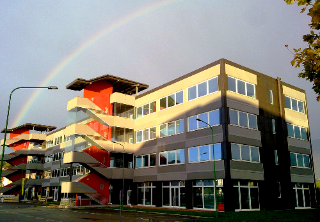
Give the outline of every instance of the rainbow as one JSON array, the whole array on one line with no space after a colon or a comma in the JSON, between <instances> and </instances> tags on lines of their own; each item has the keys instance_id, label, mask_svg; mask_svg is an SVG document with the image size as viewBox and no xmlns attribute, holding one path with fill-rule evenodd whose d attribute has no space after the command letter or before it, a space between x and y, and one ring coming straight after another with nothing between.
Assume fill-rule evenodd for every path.
<instances>
[{"instance_id":1,"label":"rainbow","mask_svg":"<svg viewBox=\"0 0 320 222\"><path fill-rule=\"evenodd\" d=\"M129 22L137 18L169 5L183 0L162 0L164 1L157 2L144 7L138 10L123 17L119 20L104 28L100 31L89 38L84 42L70 54L66 57L52 70L50 72L44 80L40 84L40 86L48 86L51 80L59 74L63 69L80 55L87 49L92 45L108 34L123 26ZM37 89L26 102L18 115L15 119L12 128L20 125L22 120L31 107L33 103L40 94L41 89Z\"/></svg>"}]
</instances>

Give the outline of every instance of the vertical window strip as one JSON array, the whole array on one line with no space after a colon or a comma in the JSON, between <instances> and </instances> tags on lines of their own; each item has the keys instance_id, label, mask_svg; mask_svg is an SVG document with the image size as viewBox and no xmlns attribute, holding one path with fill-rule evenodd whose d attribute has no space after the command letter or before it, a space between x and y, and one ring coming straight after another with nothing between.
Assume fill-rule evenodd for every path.
<instances>
[{"instance_id":1,"label":"vertical window strip","mask_svg":"<svg viewBox=\"0 0 320 222\"><path fill-rule=\"evenodd\" d=\"M275 134L276 134L276 128L275 119L272 119L272 133Z\"/></svg>"},{"instance_id":2,"label":"vertical window strip","mask_svg":"<svg viewBox=\"0 0 320 222\"><path fill-rule=\"evenodd\" d=\"M188 101L190 101L203 96L213 93L218 91L218 76L213 78L197 84L192 86L188 88Z\"/></svg>"},{"instance_id":3,"label":"vertical window strip","mask_svg":"<svg viewBox=\"0 0 320 222\"><path fill-rule=\"evenodd\" d=\"M273 103L273 91L271 90L269 90L270 102L272 105Z\"/></svg>"}]
</instances>

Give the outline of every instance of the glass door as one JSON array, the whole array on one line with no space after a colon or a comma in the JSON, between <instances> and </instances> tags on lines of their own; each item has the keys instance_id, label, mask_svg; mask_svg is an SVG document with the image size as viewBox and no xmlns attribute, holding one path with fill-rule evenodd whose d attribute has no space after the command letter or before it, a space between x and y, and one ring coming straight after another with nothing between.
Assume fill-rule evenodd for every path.
<instances>
[{"instance_id":1,"label":"glass door","mask_svg":"<svg viewBox=\"0 0 320 222\"><path fill-rule=\"evenodd\" d=\"M172 188L171 189L171 203L173 207L179 206L179 189L178 187L174 187Z\"/></svg>"}]
</instances>

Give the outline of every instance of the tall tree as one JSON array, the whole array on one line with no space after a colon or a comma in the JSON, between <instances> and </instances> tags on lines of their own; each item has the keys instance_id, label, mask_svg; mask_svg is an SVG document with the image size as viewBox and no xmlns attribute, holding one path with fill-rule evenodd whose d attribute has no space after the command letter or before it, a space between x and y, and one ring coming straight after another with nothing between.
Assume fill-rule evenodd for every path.
<instances>
[{"instance_id":1,"label":"tall tree","mask_svg":"<svg viewBox=\"0 0 320 222\"><path fill-rule=\"evenodd\" d=\"M309 46L303 49L299 48L300 49L294 49L294 58L291 62L292 66L299 67L303 67L302 71L299 75L299 77L304 78L309 81L314 83L312 88L317 95L317 101L320 101L320 39L319 35L320 25L320 0L284 0L288 4L294 4L296 1L298 5L302 7L301 13L307 13L307 15L311 17L311 22L309 25L310 29L311 29L309 34L303 35L303 41L307 43ZM285 46L288 47L288 45Z\"/></svg>"}]
</instances>

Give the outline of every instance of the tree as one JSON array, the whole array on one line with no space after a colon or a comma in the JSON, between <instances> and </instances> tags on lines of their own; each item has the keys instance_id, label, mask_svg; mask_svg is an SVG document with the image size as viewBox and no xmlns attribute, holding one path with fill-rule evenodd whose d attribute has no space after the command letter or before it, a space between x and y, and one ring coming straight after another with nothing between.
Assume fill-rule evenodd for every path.
<instances>
[{"instance_id":1,"label":"tree","mask_svg":"<svg viewBox=\"0 0 320 222\"><path fill-rule=\"evenodd\" d=\"M317 101L320 101L320 39L319 35L320 25L320 0L285 0L287 4L292 4L297 1L298 6L302 6L301 13L307 12L307 15L311 17L311 22L309 25L311 30L309 34L303 35L303 41L307 43L309 46L303 49L299 48L300 49L294 49L294 58L291 62L292 66L299 67L303 66L302 72L298 74L300 78L304 78L309 81L314 83L312 88L317 95ZM285 46L288 48L288 45Z\"/></svg>"}]
</instances>

